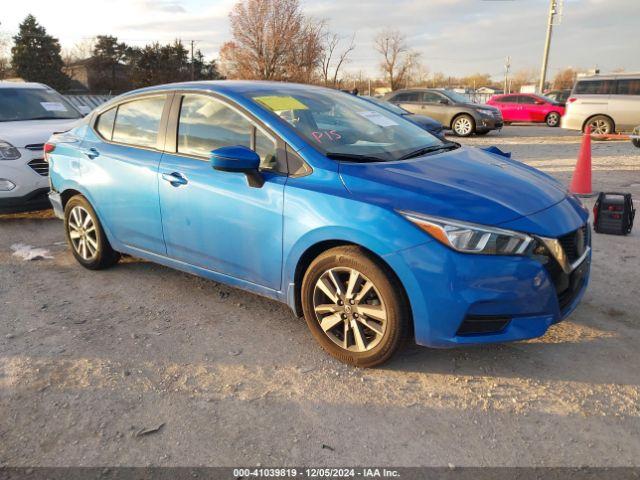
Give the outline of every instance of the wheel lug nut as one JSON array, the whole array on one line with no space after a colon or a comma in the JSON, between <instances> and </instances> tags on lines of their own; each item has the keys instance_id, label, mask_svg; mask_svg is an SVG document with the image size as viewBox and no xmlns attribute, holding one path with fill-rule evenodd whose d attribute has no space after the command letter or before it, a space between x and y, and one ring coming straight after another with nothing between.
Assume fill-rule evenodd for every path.
<instances>
[{"instance_id":1,"label":"wheel lug nut","mask_svg":"<svg viewBox=\"0 0 640 480\"><path fill-rule=\"evenodd\" d=\"M346 314L342 314L342 318L345 319L347 318L347 315Z\"/></svg>"},{"instance_id":2,"label":"wheel lug nut","mask_svg":"<svg viewBox=\"0 0 640 480\"><path fill-rule=\"evenodd\" d=\"M356 304L355 303L355 300L353 299L352 299L348 302L352 305Z\"/></svg>"}]
</instances>

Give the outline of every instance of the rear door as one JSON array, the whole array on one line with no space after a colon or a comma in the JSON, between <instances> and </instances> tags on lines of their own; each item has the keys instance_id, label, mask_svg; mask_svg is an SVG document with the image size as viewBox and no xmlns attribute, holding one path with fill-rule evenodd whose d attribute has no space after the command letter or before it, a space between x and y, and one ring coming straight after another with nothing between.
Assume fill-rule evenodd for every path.
<instances>
[{"instance_id":1,"label":"rear door","mask_svg":"<svg viewBox=\"0 0 640 480\"><path fill-rule=\"evenodd\" d=\"M421 97L420 92L414 91L407 92L399 92L388 100L397 105L398 105L412 113L417 114L423 114L423 110L421 102Z\"/></svg>"},{"instance_id":2,"label":"rear door","mask_svg":"<svg viewBox=\"0 0 640 480\"><path fill-rule=\"evenodd\" d=\"M618 131L627 130L631 130L640 124L640 77L638 78L630 78L618 79L615 93L609 97L609 112L614 121Z\"/></svg>"},{"instance_id":3,"label":"rear door","mask_svg":"<svg viewBox=\"0 0 640 480\"><path fill-rule=\"evenodd\" d=\"M183 93L176 94L171 112L164 155L159 170L159 193L163 227L168 256L173 259L276 290L280 289L282 254L282 242L284 187L286 182L286 160L283 146L273 134L231 103L207 94ZM261 159L261 173L265 181L261 187L250 186L244 173L218 171L213 169L209 161L210 150L229 145L244 145L256 151Z\"/></svg>"},{"instance_id":4,"label":"rear door","mask_svg":"<svg viewBox=\"0 0 640 480\"><path fill-rule=\"evenodd\" d=\"M502 97L496 102L496 106L501 110L503 117L504 122L511 122L516 121L518 113L519 104L517 102L517 96L513 95L508 95L503 97Z\"/></svg>"},{"instance_id":5,"label":"rear door","mask_svg":"<svg viewBox=\"0 0 640 480\"><path fill-rule=\"evenodd\" d=\"M90 196L90 200L106 227L118 241L130 247L164 255L165 251L158 199L158 181L157 174L160 160L170 96L166 94L155 94L126 101L98 115L91 130L84 139L82 146L85 158L82 164L82 181Z\"/></svg>"}]
</instances>

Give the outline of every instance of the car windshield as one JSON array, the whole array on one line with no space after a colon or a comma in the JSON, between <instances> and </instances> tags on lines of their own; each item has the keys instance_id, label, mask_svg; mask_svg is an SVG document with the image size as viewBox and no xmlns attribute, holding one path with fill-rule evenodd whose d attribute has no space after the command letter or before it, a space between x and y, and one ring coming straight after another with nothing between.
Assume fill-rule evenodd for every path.
<instances>
[{"instance_id":1,"label":"car windshield","mask_svg":"<svg viewBox=\"0 0 640 480\"><path fill-rule=\"evenodd\" d=\"M377 105L392 113L399 115L405 115L409 113L408 111L390 102L373 97L367 96L362 96L362 98L376 104Z\"/></svg>"},{"instance_id":2,"label":"car windshield","mask_svg":"<svg viewBox=\"0 0 640 480\"><path fill-rule=\"evenodd\" d=\"M452 100L457 103L473 103L472 100L463 95L453 91L449 90L442 90L441 92Z\"/></svg>"},{"instance_id":3,"label":"car windshield","mask_svg":"<svg viewBox=\"0 0 640 480\"><path fill-rule=\"evenodd\" d=\"M76 119L82 116L67 100L54 90L42 88L0 88L0 122L36 120L55 119Z\"/></svg>"},{"instance_id":4,"label":"car windshield","mask_svg":"<svg viewBox=\"0 0 640 480\"><path fill-rule=\"evenodd\" d=\"M352 95L330 89L314 88L303 89L284 85L269 90L259 89L245 93L247 97L261 106L273 112L277 117L286 122L302 137L323 154L336 159L358 161L393 161L403 159L414 152L431 147L444 146L443 142L411 122L398 115L393 114L375 104Z\"/></svg>"},{"instance_id":5,"label":"car windshield","mask_svg":"<svg viewBox=\"0 0 640 480\"><path fill-rule=\"evenodd\" d=\"M548 103L556 103L557 101L554 97L542 95L540 94L536 96L540 99ZM559 95L557 94L552 94L555 95Z\"/></svg>"}]
</instances>

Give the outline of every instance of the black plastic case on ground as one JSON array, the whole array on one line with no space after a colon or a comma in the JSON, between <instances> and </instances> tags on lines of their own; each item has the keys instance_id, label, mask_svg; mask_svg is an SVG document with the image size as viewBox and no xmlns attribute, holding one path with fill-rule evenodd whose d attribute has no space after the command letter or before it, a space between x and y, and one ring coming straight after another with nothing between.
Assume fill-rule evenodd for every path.
<instances>
[{"instance_id":1,"label":"black plastic case on ground","mask_svg":"<svg viewBox=\"0 0 640 480\"><path fill-rule=\"evenodd\" d=\"M601 192L594 206L594 230L598 233L625 235L629 234L632 229L635 212L631 195L630 193L605 192Z\"/></svg>"}]
</instances>

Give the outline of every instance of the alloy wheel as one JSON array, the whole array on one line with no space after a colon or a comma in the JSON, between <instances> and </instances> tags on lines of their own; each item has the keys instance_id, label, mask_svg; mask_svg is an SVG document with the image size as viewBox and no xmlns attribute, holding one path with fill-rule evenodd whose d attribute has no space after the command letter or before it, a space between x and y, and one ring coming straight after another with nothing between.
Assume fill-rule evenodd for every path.
<instances>
[{"instance_id":1,"label":"alloy wheel","mask_svg":"<svg viewBox=\"0 0 640 480\"><path fill-rule=\"evenodd\" d=\"M598 134L603 135L611 133L610 131L610 127L609 123L605 120L601 119L595 119L589 123L591 130L591 134Z\"/></svg>"},{"instance_id":2,"label":"alloy wheel","mask_svg":"<svg viewBox=\"0 0 640 480\"><path fill-rule=\"evenodd\" d=\"M316 319L324 333L330 340L343 349L355 352L365 352L371 350L383 339L387 326L387 311L382 297L378 289L371 280L355 269L339 267L327 270L319 277L314 288L313 299L313 306Z\"/></svg>"},{"instance_id":3,"label":"alloy wheel","mask_svg":"<svg viewBox=\"0 0 640 480\"><path fill-rule=\"evenodd\" d=\"M473 127L471 121L466 117L460 117L455 121L454 126L454 130L458 135L465 136L471 133Z\"/></svg>"},{"instance_id":4,"label":"alloy wheel","mask_svg":"<svg viewBox=\"0 0 640 480\"><path fill-rule=\"evenodd\" d=\"M98 233L93 219L88 211L81 206L76 206L70 211L68 222L69 236L72 246L77 254L84 260L89 261L95 258L98 252Z\"/></svg>"},{"instance_id":5,"label":"alloy wheel","mask_svg":"<svg viewBox=\"0 0 640 480\"><path fill-rule=\"evenodd\" d=\"M553 127L557 126L560 120L560 116L559 115L555 113L551 113L548 118L547 123L548 126Z\"/></svg>"}]
</instances>

